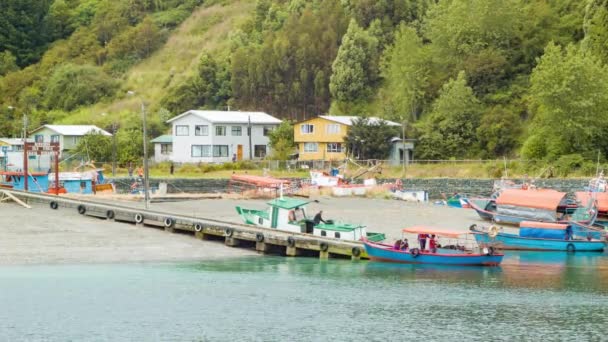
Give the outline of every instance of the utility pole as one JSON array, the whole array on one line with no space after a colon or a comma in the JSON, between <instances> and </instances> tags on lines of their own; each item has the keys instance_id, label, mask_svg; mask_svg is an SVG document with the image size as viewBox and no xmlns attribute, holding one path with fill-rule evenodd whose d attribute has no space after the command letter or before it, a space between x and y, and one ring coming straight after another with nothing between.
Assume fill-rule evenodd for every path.
<instances>
[{"instance_id":1,"label":"utility pole","mask_svg":"<svg viewBox=\"0 0 608 342\"><path fill-rule=\"evenodd\" d=\"M112 141L113 139L112 159L112 176L115 177L116 175L116 167L117 151L116 132L116 123L114 122L112 126L113 130L113 134Z\"/></svg>"},{"instance_id":2,"label":"utility pole","mask_svg":"<svg viewBox=\"0 0 608 342\"><path fill-rule=\"evenodd\" d=\"M147 133L146 112L145 105L144 101L140 98L142 115L143 127L143 156L144 178L144 196L145 208L149 210L149 203L150 199L149 194L149 173L148 166L147 143ZM127 94L131 96L135 96L137 94L133 91L128 91Z\"/></svg>"},{"instance_id":3,"label":"utility pole","mask_svg":"<svg viewBox=\"0 0 608 342\"><path fill-rule=\"evenodd\" d=\"M249 147L249 159L252 160L253 160L252 141L252 132L251 119L249 115L248 120L248 129Z\"/></svg>"},{"instance_id":4,"label":"utility pole","mask_svg":"<svg viewBox=\"0 0 608 342\"><path fill-rule=\"evenodd\" d=\"M27 141L27 117L24 113L23 118L23 148L24 154L23 158L24 158L23 164L24 184L24 190L28 192L28 162Z\"/></svg>"}]
</instances>

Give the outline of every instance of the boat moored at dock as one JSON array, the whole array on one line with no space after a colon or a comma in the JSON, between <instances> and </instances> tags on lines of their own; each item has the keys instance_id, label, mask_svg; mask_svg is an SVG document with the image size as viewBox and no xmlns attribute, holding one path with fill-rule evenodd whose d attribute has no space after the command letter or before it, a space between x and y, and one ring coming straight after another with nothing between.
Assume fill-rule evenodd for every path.
<instances>
[{"instance_id":1,"label":"boat moored at dock","mask_svg":"<svg viewBox=\"0 0 608 342\"><path fill-rule=\"evenodd\" d=\"M458 265L465 266L498 266L502 261L504 254L500 253L492 243L480 244L474 247L456 244L452 244L445 246L437 245L436 250L426 250L414 247L402 247L375 242L364 239L365 248L370 260L390 262L418 264ZM427 227L413 227L403 229L403 233L434 235L440 238L460 241L469 234L458 231L451 231Z\"/></svg>"},{"instance_id":2,"label":"boat moored at dock","mask_svg":"<svg viewBox=\"0 0 608 342\"><path fill-rule=\"evenodd\" d=\"M604 251L606 244L605 237L597 238L600 232L590 229L586 231L585 228L579 225L525 221L520 223L520 228L518 234L503 232L498 226L492 226L488 228L479 228L473 225L470 229L478 243L499 243L502 249L511 250L565 251L572 252L600 252Z\"/></svg>"}]
</instances>

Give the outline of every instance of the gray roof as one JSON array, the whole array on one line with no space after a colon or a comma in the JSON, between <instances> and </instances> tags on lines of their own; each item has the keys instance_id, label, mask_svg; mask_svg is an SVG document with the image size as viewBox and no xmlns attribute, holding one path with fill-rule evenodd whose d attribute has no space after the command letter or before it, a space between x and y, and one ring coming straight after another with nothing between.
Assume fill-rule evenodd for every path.
<instances>
[{"instance_id":1,"label":"gray roof","mask_svg":"<svg viewBox=\"0 0 608 342\"><path fill-rule=\"evenodd\" d=\"M355 120L363 118L358 116L334 116L322 115L318 117L328 120L340 123L349 126L353 124ZM377 123L380 121L384 121L390 126L401 126L401 124L394 122L375 117L367 117L368 123L373 124Z\"/></svg>"},{"instance_id":2,"label":"gray roof","mask_svg":"<svg viewBox=\"0 0 608 342\"><path fill-rule=\"evenodd\" d=\"M172 143L172 135L162 135L150 141L153 143Z\"/></svg>"},{"instance_id":3,"label":"gray roof","mask_svg":"<svg viewBox=\"0 0 608 342\"><path fill-rule=\"evenodd\" d=\"M111 136L112 134L96 126L92 125L44 125L29 133L31 134L43 129L47 128L61 135L66 136L83 136L89 133L100 133L106 136Z\"/></svg>"},{"instance_id":4,"label":"gray roof","mask_svg":"<svg viewBox=\"0 0 608 342\"><path fill-rule=\"evenodd\" d=\"M169 123L188 115L195 115L212 123L234 123L247 124L250 119L252 124L279 124L283 121L263 112L252 112L230 111L219 111L197 110L190 110L166 121Z\"/></svg>"}]
</instances>

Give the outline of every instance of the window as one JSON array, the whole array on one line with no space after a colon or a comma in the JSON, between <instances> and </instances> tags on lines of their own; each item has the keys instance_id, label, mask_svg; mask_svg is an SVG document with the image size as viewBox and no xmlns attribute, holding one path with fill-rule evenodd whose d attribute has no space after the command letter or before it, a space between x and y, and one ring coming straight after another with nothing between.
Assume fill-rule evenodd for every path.
<instances>
[{"instance_id":1,"label":"window","mask_svg":"<svg viewBox=\"0 0 608 342\"><path fill-rule=\"evenodd\" d=\"M74 136L72 138L72 142L75 146L76 145L79 143L80 139L80 137Z\"/></svg>"},{"instance_id":2,"label":"window","mask_svg":"<svg viewBox=\"0 0 608 342\"><path fill-rule=\"evenodd\" d=\"M327 235L326 232L327 231L322 230L320 234L321 234L321 236L325 237Z\"/></svg>"},{"instance_id":3,"label":"window","mask_svg":"<svg viewBox=\"0 0 608 342\"><path fill-rule=\"evenodd\" d=\"M340 237L340 233L339 232L335 232L334 236L336 236L334 237L339 239Z\"/></svg>"},{"instance_id":4,"label":"window","mask_svg":"<svg viewBox=\"0 0 608 342\"><path fill-rule=\"evenodd\" d=\"M195 136L208 136L209 134L209 126L207 125L196 125L195 128Z\"/></svg>"},{"instance_id":5,"label":"window","mask_svg":"<svg viewBox=\"0 0 608 342\"><path fill-rule=\"evenodd\" d=\"M310 142L306 143L304 143L304 152L317 152L318 150L318 143Z\"/></svg>"},{"instance_id":6,"label":"window","mask_svg":"<svg viewBox=\"0 0 608 342\"><path fill-rule=\"evenodd\" d=\"M161 144L161 154L166 155L167 155L172 153L172 144Z\"/></svg>"},{"instance_id":7,"label":"window","mask_svg":"<svg viewBox=\"0 0 608 342\"><path fill-rule=\"evenodd\" d=\"M57 135L51 135L51 142L54 143L59 143L60 139L59 137L61 136Z\"/></svg>"},{"instance_id":8,"label":"window","mask_svg":"<svg viewBox=\"0 0 608 342\"><path fill-rule=\"evenodd\" d=\"M194 157L211 157L211 145L192 145L191 148L191 156Z\"/></svg>"},{"instance_id":9,"label":"window","mask_svg":"<svg viewBox=\"0 0 608 342\"><path fill-rule=\"evenodd\" d=\"M257 158L263 158L266 156L267 152L267 150L266 145L255 145L254 148L254 156Z\"/></svg>"},{"instance_id":10,"label":"window","mask_svg":"<svg viewBox=\"0 0 608 342\"><path fill-rule=\"evenodd\" d=\"M269 126L264 126L263 129L263 135L265 136L269 136L270 132L272 132L274 128L275 127Z\"/></svg>"},{"instance_id":11,"label":"window","mask_svg":"<svg viewBox=\"0 0 608 342\"><path fill-rule=\"evenodd\" d=\"M188 136L189 134L189 126L185 125L176 125L176 131L175 135L178 136Z\"/></svg>"},{"instance_id":12,"label":"window","mask_svg":"<svg viewBox=\"0 0 608 342\"><path fill-rule=\"evenodd\" d=\"M327 152L330 153L338 153L342 152L343 148L341 143L327 143Z\"/></svg>"},{"instance_id":13,"label":"window","mask_svg":"<svg viewBox=\"0 0 608 342\"><path fill-rule=\"evenodd\" d=\"M228 145L213 145L213 157L228 157Z\"/></svg>"},{"instance_id":14,"label":"window","mask_svg":"<svg viewBox=\"0 0 608 342\"><path fill-rule=\"evenodd\" d=\"M301 133L304 134L312 134L314 131L314 125L310 124L303 124L299 127L301 127Z\"/></svg>"},{"instance_id":15,"label":"window","mask_svg":"<svg viewBox=\"0 0 608 342\"><path fill-rule=\"evenodd\" d=\"M226 126L216 126L215 129L215 135L218 136L226 136Z\"/></svg>"},{"instance_id":16,"label":"window","mask_svg":"<svg viewBox=\"0 0 608 342\"><path fill-rule=\"evenodd\" d=\"M39 134L35 135L35 142L38 143L43 143L44 141L44 136Z\"/></svg>"},{"instance_id":17,"label":"window","mask_svg":"<svg viewBox=\"0 0 608 342\"><path fill-rule=\"evenodd\" d=\"M240 126L232 126L231 129L231 135L234 136L241 136L242 134L242 127Z\"/></svg>"},{"instance_id":18,"label":"window","mask_svg":"<svg viewBox=\"0 0 608 342\"><path fill-rule=\"evenodd\" d=\"M326 133L329 134L339 134L340 132L340 128L339 124L328 124L326 127Z\"/></svg>"}]
</instances>

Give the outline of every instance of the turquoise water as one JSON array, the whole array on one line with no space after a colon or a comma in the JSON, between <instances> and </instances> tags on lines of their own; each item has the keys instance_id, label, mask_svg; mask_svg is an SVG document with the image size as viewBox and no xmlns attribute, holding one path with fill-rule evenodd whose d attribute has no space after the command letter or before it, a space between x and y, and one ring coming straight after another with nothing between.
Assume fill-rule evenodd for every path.
<instances>
[{"instance_id":1,"label":"turquoise water","mask_svg":"<svg viewBox=\"0 0 608 342\"><path fill-rule=\"evenodd\" d=\"M15 266L0 268L0 341L32 340L60 341L342 341L423 339L427 341L490 340L606 340L608 293L608 257L602 254L516 253L509 256L501 268L464 268L402 265L342 260L321 261L311 258L266 257L196 263L154 264Z\"/></svg>"}]
</instances>

